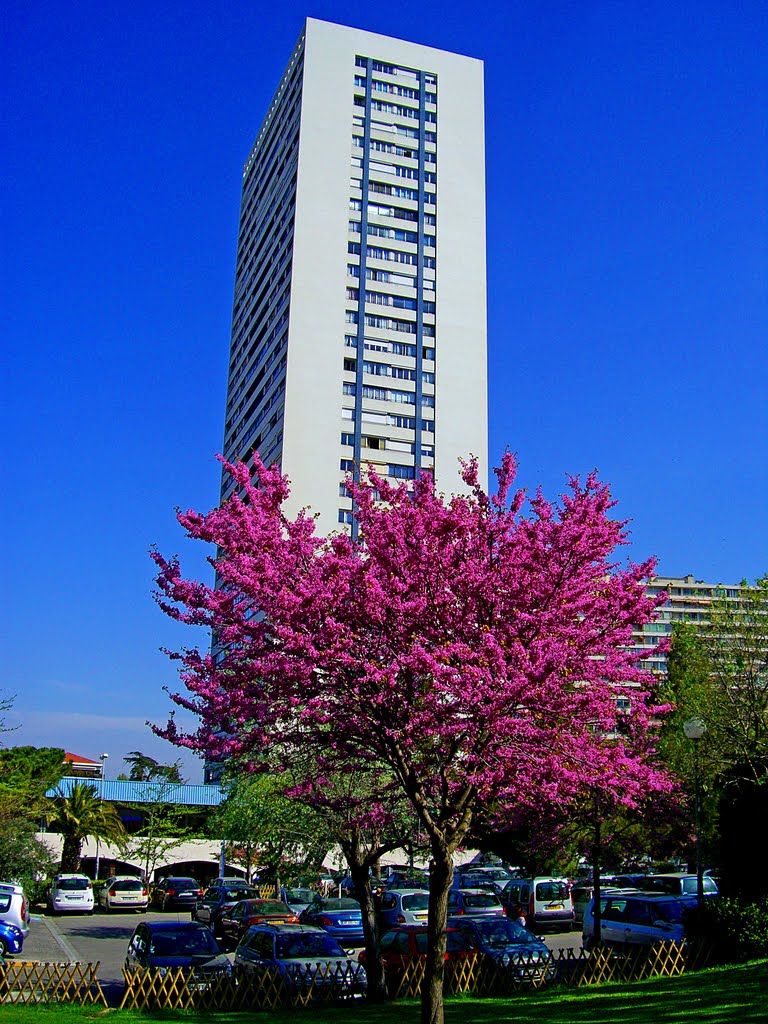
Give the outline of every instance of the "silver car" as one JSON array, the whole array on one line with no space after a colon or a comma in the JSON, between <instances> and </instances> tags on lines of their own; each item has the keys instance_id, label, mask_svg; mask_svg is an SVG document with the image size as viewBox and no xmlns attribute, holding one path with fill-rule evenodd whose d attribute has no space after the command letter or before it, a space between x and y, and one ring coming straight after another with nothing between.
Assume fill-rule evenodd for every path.
<instances>
[{"instance_id":1,"label":"silver car","mask_svg":"<svg viewBox=\"0 0 768 1024\"><path fill-rule=\"evenodd\" d=\"M601 897L601 936L604 943L615 946L634 945L649 945L662 941L682 941L685 936L685 917L697 904L696 898L631 892L617 892ZM585 911L583 921L583 945L588 950L594 943L594 897Z\"/></svg>"},{"instance_id":2,"label":"silver car","mask_svg":"<svg viewBox=\"0 0 768 1024\"><path fill-rule=\"evenodd\" d=\"M426 924L428 916L429 892L422 889L392 889L384 892L381 897L380 918L382 925L388 929L404 924Z\"/></svg>"},{"instance_id":3,"label":"silver car","mask_svg":"<svg viewBox=\"0 0 768 1024\"><path fill-rule=\"evenodd\" d=\"M0 922L19 928L25 939L29 932L29 903L23 891L22 887L14 883L2 883L0 885Z\"/></svg>"},{"instance_id":4,"label":"silver car","mask_svg":"<svg viewBox=\"0 0 768 1024\"><path fill-rule=\"evenodd\" d=\"M127 910L146 911L148 906L149 898L147 886L142 880L134 876L113 876L105 881L99 892L98 902L107 912L120 909Z\"/></svg>"},{"instance_id":5,"label":"silver car","mask_svg":"<svg viewBox=\"0 0 768 1024\"><path fill-rule=\"evenodd\" d=\"M451 889L448 895L448 908L447 912L449 917L461 916L478 917L504 917L504 908L499 898L494 892L483 889Z\"/></svg>"}]
</instances>

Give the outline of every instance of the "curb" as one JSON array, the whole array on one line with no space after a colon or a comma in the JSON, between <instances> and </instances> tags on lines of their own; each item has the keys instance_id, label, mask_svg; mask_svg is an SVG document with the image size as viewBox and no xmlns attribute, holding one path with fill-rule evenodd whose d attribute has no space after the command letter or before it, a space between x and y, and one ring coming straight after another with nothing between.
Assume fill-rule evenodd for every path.
<instances>
[{"instance_id":1,"label":"curb","mask_svg":"<svg viewBox=\"0 0 768 1024\"><path fill-rule=\"evenodd\" d=\"M66 956L69 961L76 962L81 959L77 952L64 936L60 933L51 920L44 916L39 919L48 929L52 937Z\"/></svg>"}]
</instances>

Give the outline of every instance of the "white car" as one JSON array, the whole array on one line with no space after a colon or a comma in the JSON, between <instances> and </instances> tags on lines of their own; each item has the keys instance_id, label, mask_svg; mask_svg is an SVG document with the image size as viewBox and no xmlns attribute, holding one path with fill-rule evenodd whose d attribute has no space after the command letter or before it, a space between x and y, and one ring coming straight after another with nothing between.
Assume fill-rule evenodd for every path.
<instances>
[{"instance_id":1,"label":"white car","mask_svg":"<svg viewBox=\"0 0 768 1024\"><path fill-rule=\"evenodd\" d=\"M142 880L133 876L115 876L106 880L99 892L99 905L104 908L107 912L115 910L132 910L143 912L147 910L149 899L148 888Z\"/></svg>"},{"instance_id":2,"label":"white car","mask_svg":"<svg viewBox=\"0 0 768 1024\"><path fill-rule=\"evenodd\" d=\"M51 884L48 894L48 908L51 913L80 912L92 914L94 910L94 895L91 880L84 874L61 874L55 877Z\"/></svg>"}]
</instances>

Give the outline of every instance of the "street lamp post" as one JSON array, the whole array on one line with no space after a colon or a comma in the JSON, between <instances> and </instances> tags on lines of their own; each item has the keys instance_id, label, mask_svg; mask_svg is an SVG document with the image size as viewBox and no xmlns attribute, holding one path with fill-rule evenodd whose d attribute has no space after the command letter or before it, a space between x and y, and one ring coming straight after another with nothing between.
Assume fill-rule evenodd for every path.
<instances>
[{"instance_id":1,"label":"street lamp post","mask_svg":"<svg viewBox=\"0 0 768 1024\"><path fill-rule=\"evenodd\" d=\"M100 755L101 769L98 791L99 802L101 807L103 801L103 785L105 773L105 763L109 756L106 752ZM96 849L95 872L95 881L98 881L100 864L100 837L96 836Z\"/></svg>"},{"instance_id":2,"label":"street lamp post","mask_svg":"<svg viewBox=\"0 0 768 1024\"><path fill-rule=\"evenodd\" d=\"M705 722L700 718L694 718L685 722L683 728L686 738L692 741L694 754L694 784L695 788L694 805L696 836L695 850L696 854L697 900L700 911L703 905L703 868L701 850L701 793L699 763L699 743L706 733L707 727Z\"/></svg>"}]
</instances>

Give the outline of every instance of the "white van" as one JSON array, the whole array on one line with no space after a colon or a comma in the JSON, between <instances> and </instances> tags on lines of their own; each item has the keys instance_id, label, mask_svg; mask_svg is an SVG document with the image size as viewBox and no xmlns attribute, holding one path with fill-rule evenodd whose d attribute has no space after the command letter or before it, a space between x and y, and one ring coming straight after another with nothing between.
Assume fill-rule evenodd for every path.
<instances>
[{"instance_id":1,"label":"white van","mask_svg":"<svg viewBox=\"0 0 768 1024\"><path fill-rule=\"evenodd\" d=\"M92 914L94 910L94 895L91 881L85 874L60 874L52 881L48 894L48 908L51 913L78 912Z\"/></svg>"},{"instance_id":2,"label":"white van","mask_svg":"<svg viewBox=\"0 0 768 1024\"><path fill-rule=\"evenodd\" d=\"M570 930L574 926L575 916L571 885L568 879L560 877L544 876L538 876L527 879L512 879L504 887L501 898L508 916L514 916L515 905L521 906L526 919L526 926L534 931L548 929L564 931Z\"/></svg>"}]
</instances>

